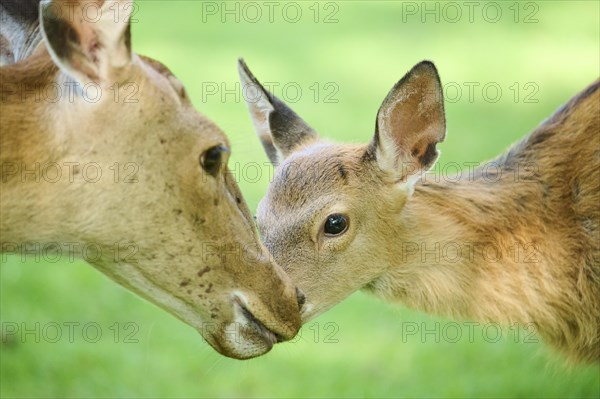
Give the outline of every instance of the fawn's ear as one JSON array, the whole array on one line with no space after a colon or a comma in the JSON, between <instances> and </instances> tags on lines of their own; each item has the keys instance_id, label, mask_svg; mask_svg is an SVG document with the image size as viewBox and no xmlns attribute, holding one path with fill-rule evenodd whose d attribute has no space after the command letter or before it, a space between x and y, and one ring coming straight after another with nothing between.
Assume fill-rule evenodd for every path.
<instances>
[{"instance_id":1,"label":"fawn's ear","mask_svg":"<svg viewBox=\"0 0 600 399\"><path fill-rule=\"evenodd\" d=\"M243 59L239 59L238 66L243 92L256 132L271 162L275 164L289 156L300 145L319 138L315 131L284 103L265 89L249 70Z\"/></svg>"},{"instance_id":2,"label":"fawn's ear","mask_svg":"<svg viewBox=\"0 0 600 399\"><path fill-rule=\"evenodd\" d=\"M127 74L132 58L130 34L130 19L133 8L133 0L45 0L40 3L40 18L42 31L48 50L54 61L62 71L76 79L80 83L85 84L91 82L102 84L108 84L121 81L127 78Z\"/></svg>"},{"instance_id":3,"label":"fawn's ear","mask_svg":"<svg viewBox=\"0 0 600 399\"><path fill-rule=\"evenodd\" d=\"M433 63L427 61L423 61L412 68L392 89L383 102L378 112L376 124L376 132L368 150L374 155L380 168L395 174L398 181L406 182L426 171L433 165L439 155L436 145L445 139L446 127L442 88L437 70Z\"/></svg>"}]
</instances>

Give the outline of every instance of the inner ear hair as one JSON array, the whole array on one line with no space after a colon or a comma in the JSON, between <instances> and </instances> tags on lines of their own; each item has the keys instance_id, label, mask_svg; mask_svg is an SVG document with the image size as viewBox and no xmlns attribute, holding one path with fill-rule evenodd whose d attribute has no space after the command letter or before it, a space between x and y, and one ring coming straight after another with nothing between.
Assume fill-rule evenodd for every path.
<instances>
[{"instance_id":1,"label":"inner ear hair","mask_svg":"<svg viewBox=\"0 0 600 399\"><path fill-rule=\"evenodd\" d=\"M446 129L441 82L434 64L429 61L423 61L414 67L393 87L384 100L378 112L376 124L376 132L368 151L377 158L378 162L382 168L386 169L402 167L401 173L403 181L411 174L424 172L433 165L439 154L436 147L438 143L444 140Z\"/></svg>"},{"instance_id":2,"label":"inner ear hair","mask_svg":"<svg viewBox=\"0 0 600 399\"><path fill-rule=\"evenodd\" d=\"M105 1L101 2L89 1L54 0L41 2L39 11L40 25L48 50L54 61L62 70L82 83L94 82L98 84L119 82L125 79L132 58L131 41L130 19L133 8L132 0ZM85 17L90 6L96 7L99 17L96 21ZM118 11L119 19L115 21L115 15ZM116 5L119 10L113 10Z\"/></svg>"}]
</instances>

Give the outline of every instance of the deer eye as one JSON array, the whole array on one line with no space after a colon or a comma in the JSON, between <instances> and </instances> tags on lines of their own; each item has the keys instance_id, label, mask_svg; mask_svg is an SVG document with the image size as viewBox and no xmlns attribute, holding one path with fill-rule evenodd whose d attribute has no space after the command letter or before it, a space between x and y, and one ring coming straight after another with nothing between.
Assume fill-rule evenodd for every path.
<instances>
[{"instance_id":1,"label":"deer eye","mask_svg":"<svg viewBox=\"0 0 600 399\"><path fill-rule=\"evenodd\" d=\"M228 152L228 148L222 145L218 145L210 148L201 154L200 159L200 164L205 171L209 174L213 176L217 175L221 168L224 153Z\"/></svg>"},{"instance_id":2,"label":"deer eye","mask_svg":"<svg viewBox=\"0 0 600 399\"><path fill-rule=\"evenodd\" d=\"M324 226L324 233L329 236L333 236L341 234L347 230L348 225L348 221L347 217L341 214L333 214L328 216Z\"/></svg>"}]
</instances>

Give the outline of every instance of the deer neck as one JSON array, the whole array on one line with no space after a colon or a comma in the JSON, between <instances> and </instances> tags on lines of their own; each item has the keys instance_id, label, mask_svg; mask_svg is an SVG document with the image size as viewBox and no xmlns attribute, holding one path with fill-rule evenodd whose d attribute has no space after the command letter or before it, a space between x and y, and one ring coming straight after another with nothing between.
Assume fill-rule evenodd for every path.
<instances>
[{"instance_id":1,"label":"deer neck","mask_svg":"<svg viewBox=\"0 0 600 399\"><path fill-rule=\"evenodd\" d=\"M504 176L494 181L497 177L485 176L480 172L457 181L419 184L399 217L398 240L394 243L392 267L368 288L389 299L400 300L410 307L451 318L512 323L538 322L540 315L548 314L547 304L553 295L552 278L547 272L542 254L548 253L542 247L545 241L541 234L550 235L542 226L542 221L533 209L543 201L544 194L539 184L528 182L518 183L511 172L504 170ZM560 254L560 249L554 248L555 254Z\"/></svg>"},{"instance_id":2,"label":"deer neck","mask_svg":"<svg viewBox=\"0 0 600 399\"><path fill-rule=\"evenodd\" d=\"M75 223L73 216L77 209L74 192L77 188L69 180L66 174L74 172L64 161L71 139L69 126L71 122L62 117L58 118L60 108L71 105L52 100L53 90L61 76L46 52L21 63L4 67L0 70L1 90L0 136L1 186L0 202L2 211L0 224L1 238L5 251L11 246L26 243L68 242L76 237L66 235L69 230L64 224Z\"/></svg>"}]
</instances>

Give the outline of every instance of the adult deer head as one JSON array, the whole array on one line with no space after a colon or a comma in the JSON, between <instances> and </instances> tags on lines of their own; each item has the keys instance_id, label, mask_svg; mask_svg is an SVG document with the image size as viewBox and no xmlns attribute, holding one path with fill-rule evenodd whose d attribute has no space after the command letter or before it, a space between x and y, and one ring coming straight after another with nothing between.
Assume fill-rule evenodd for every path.
<instances>
[{"instance_id":1,"label":"adult deer head","mask_svg":"<svg viewBox=\"0 0 600 399\"><path fill-rule=\"evenodd\" d=\"M224 132L194 109L181 83L159 62L133 53L131 47L130 20L132 1L63 1L41 2L40 21L46 49L23 61L0 69L2 89L1 136L2 188L0 196L2 251L16 252L33 243L52 244L79 255L114 280L161 307L200 331L208 342L222 354L240 359L260 355L270 350L275 342L293 337L300 327L299 306L303 299L289 279L272 260L257 236L249 210L227 167L231 147Z\"/></svg>"}]
</instances>

